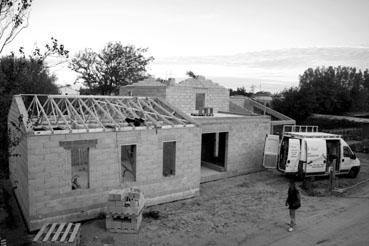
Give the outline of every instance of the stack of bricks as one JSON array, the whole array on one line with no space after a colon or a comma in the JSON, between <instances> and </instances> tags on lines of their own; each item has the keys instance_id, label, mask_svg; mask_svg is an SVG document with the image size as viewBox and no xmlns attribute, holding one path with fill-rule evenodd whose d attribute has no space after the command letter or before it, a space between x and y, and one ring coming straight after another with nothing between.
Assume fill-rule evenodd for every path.
<instances>
[{"instance_id":1,"label":"stack of bricks","mask_svg":"<svg viewBox=\"0 0 369 246\"><path fill-rule=\"evenodd\" d=\"M106 229L111 232L130 233L135 233L139 230L142 219L142 212L144 205L144 198L143 193L139 189L135 188L130 188L122 190L114 190L110 192L109 191L108 202L106 217Z\"/></svg>"}]
</instances>

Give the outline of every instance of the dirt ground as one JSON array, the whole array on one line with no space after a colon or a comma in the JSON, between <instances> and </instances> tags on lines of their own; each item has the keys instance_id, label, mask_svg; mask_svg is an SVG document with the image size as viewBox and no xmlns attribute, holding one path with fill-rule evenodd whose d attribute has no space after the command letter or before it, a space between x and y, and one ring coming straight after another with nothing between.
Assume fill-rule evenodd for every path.
<instances>
[{"instance_id":1,"label":"dirt ground","mask_svg":"<svg viewBox=\"0 0 369 246\"><path fill-rule=\"evenodd\" d=\"M156 219L145 216L138 234L120 234L105 232L104 219L99 219L83 222L82 231L82 245L218 245L334 245L340 243L340 245L368 245L369 239L369 182L364 183L341 194L320 196L308 196L306 192L302 192L302 206L297 212L297 226L295 231L291 233L287 232L289 219L288 212L285 202L289 181L275 170L267 170L252 174L201 184L200 197L145 208L145 214L151 211L159 211L160 218ZM339 178L337 182L340 187L346 187L365 180L369 178L369 154L358 154L362 164L361 171L356 179ZM9 245L22 245L26 238L32 238L32 235L26 235L20 224L17 229L10 230L1 225L9 241ZM315 189L324 190L330 180L326 178L314 182Z\"/></svg>"}]
</instances>

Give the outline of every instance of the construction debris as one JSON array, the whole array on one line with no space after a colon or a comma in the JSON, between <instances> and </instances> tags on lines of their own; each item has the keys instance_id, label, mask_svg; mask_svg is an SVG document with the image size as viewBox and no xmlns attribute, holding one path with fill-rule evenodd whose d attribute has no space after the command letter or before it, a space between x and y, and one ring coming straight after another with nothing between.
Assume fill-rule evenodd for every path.
<instances>
[{"instance_id":1,"label":"construction debris","mask_svg":"<svg viewBox=\"0 0 369 246\"><path fill-rule=\"evenodd\" d=\"M54 223L52 224L45 224L39 231L33 240L33 245L44 246L62 246L60 245L67 246L80 246L80 239L81 223Z\"/></svg>"},{"instance_id":2,"label":"construction debris","mask_svg":"<svg viewBox=\"0 0 369 246\"><path fill-rule=\"evenodd\" d=\"M135 233L139 230L142 219L142 213L144 206L144 198L143 194L139 189L135 188L130 188L122 190L114 190L109 192L106 219L106 229L111 232L130 233Z\"/></svg>"}]
</instances>

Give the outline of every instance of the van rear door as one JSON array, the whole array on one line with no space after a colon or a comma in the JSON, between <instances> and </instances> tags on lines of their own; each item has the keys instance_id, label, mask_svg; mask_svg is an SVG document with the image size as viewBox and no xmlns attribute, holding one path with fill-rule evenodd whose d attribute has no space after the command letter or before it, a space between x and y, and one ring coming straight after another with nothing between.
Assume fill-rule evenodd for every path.
<instances>
[{"instance_id":1,"label":"van rear door","mask_svg":"<svg viewBox=\"0 0 369 246\"><path fill-rule=\"evenodd\" d=\"M306 174L313 173L322 173L326 171L326 160L327 156L326 149L326 139L313 138L311 139L306 139L307 157L306 171L305 169Z\"/></svg>"},{"instance_id":2,"label":"van rear door","mask_svg":"<svg viewBox=\"0 0 369 246\"><path fill-rule=\"evenodd\" d=\"M278 157L279 139L279 135L267 135L266 137L264 149L263 166L266 168L276 168Z\"/></svg>"},{"instance_id":3,"label":"van rear door","mask_svg":"<svg viewBox=\"0 0 369 246\"><path fill-rule=\"evenodd\" d=\"M285 171L286 173L290 172L294 172L294 173L298 171L298 165L300 157L300 140L298 139L290 138L289 140L288 151L287 162L285 167Z\"/></svg>"}]
</instances>

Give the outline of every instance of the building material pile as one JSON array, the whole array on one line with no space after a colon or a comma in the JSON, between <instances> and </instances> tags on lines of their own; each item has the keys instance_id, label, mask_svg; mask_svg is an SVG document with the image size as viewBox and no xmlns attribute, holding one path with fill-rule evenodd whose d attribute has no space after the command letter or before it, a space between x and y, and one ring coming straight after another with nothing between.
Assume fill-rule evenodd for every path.
<instances>
[{"instance_id":1,"label":"building material pile","mask_svg":"<svg viewBox=\"0 0 369 246\"><path fill-rule=\"evenodd\" d=\"M109 192L106 219L106 229L111 232L129 233L133 233L138 232L142 219L142 213L144 205L144 198L143 194L139 189L135 188L130 188L122 190L114 190Z\"/></svg>"},{"instance_id":2,"label":"building material pile","mask_svg":"<svg viewBox=\"0 0 369 246\"><path fill-rule=\"evenodd\" d=\"M80 246L80 239L81 223L54 223L52 224L45 224L39 231L36 235L33 240L33 245L42 246L62 246L60 245L69 246Z\"/></svg>"}]
</instances>

